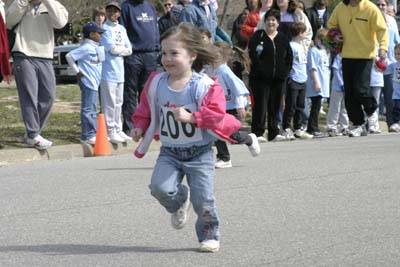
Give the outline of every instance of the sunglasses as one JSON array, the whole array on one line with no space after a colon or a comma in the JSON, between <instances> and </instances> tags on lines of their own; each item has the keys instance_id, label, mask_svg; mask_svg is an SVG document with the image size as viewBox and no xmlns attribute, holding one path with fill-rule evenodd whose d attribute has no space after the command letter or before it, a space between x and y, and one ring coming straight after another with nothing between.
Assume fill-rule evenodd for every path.
<instances>
[{"instance_id":1,"label":"sunglasses","mask_svg":"<svg viewBox=\"0 0 400 267\"><path fill-rule=\"evenodd\" d=\"M165 6L163 7L169 7L173 5L171 3L167 3L163 5Z\"/></svg>"}]
</instances>

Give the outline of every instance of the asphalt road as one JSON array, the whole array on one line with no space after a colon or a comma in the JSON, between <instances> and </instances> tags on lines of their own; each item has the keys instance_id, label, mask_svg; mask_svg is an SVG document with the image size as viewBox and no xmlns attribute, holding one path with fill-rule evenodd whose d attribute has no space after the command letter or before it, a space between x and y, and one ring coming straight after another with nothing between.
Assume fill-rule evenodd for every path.
<instances>
[{"instance_id":1,"label":"asphalt road","mask_svg":"<svg viewBox=\"0 0 400 267\"><path fill-rule=\"evenodd\" d=\"M197 244L194 228L194 214L192 210L188 225L180 231L172 229L169 223L170 217L150 194L147 187L157 153L153 151L140 160L130 155L28 163L0 167L0 266L175 266L400 266L400 134L383 134L358 138L337 137L314 140L262 144L262 155L252 159L245 146L231 146L233 168L216 171L216 193L221 220L221 251L214 254L204 254L196 252Z\"/></svg>"}]
</instances>

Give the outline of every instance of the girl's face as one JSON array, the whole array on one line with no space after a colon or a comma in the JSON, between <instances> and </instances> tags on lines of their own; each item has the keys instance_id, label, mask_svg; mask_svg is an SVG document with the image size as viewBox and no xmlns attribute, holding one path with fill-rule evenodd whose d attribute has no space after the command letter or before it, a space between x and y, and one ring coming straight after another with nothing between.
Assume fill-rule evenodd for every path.
<instances>
[{"instance_id":1,"label":"girl's face","mask_svg":"<svg viewBox=\"0 0 400 267\"><path fill-rule=\"evenodd\" d=\"M383 0L378 0L376 3L379 9L386 14L387 9L387 5L385 1Z\"/></svg>"},{"instance_id":2,"label":"girl's face","mask_svg":"<svg viewBox=\"0 0 400 267\"><path fill-rule=\"evenodd\" d=\"M191 72L192 68L192 64L196 58L196 55L188 50L184 45L184 43L179 40L176 35L172 35L164 39L161 43L162 51L162 55L161 62L166 71L172 76L177 77L184 75L187 72Z\"/></svg>"},{"instance_id":3,"label":"girl's face","mask_svg":"<svg viewBox=\"0 0 400 267\"><path fill-rule=\"evenodd\" d=\"M271 33L277 31L279 24L277 19L273 16L270 16L266 18L265 25L265 29L267 33Z\"/></svg>"},{"instance_id":4,"label":"girl's face","mask_svg":"<svg viewBox=\"0 0 400 267\"><path fill-rule=\"evenodd\" d=\"M274 0L261 0L262 6L264 8L270 9L272 7L273 1Z\"/></svg>"},{"instance_id":5,"label":"girl's face","mask_svg":"<svg viewBox=\"0 0 400 267\"><path fill-rule=\"evenodd\" d=\"M290 1L286 0L277 0L277 5L281 11L286 11L288 7L288 2Z\"/></svg>"},{"instance_id":6,"label":"girl's face","mask_svg":"<svg viewBox=\"0 0 400 267\"><path fill-rule=\"evenodd\" d=\"M96 15L95 18L95 23L98 25L103 25L103 24L105 20L105 16L104 14L100 14L100 13Z\"/></svg>"},{"instance_id":7,"label":"girl's face","mask_svg":"<svg viewBox=\"0 0 400 267\"><path fill-rule=\"evenodd\" d=\"M395 59L398 61L400 61L400 47L397 47L395 50Z\"/></svg>"},{"instance_id":8,"label":"girl's face","mask_svg":"<svg viewBox=\"0 0 400 267\"><path fill-rule=\"evenodd\" d=\"M113 22L116 22L120 16L120 10L113 6L109 6L106 10L107 19Z\"/></svg>"}]
</instances>

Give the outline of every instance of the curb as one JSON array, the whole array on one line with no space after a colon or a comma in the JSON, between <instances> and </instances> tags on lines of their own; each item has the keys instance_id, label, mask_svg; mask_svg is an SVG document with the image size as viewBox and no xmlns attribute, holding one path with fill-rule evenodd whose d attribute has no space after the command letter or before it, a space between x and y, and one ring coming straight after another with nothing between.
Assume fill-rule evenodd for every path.
<instances>
[{"instance_id":1,"label":"curb","mask_svg":"<svg viewBox=\"0 0 400 267\"><path fill-rule=\"evenodd\" d=\"M24 163L37 161L60 160L67 160L75 158L93 157L93 146L90 145L73 144L67 145L54 146L47 150L42 150L42 151L32 148L10 149L0 150L0 167L13 164L20 163ZM110 143L111 155L132 154L132 157L134 157L133 153L138 143L132 142L126 142L128 143L114 144ZM149 151L154 151L159 150L160 143L154 140L149 147Z\"/></svg>"}]
</instances>

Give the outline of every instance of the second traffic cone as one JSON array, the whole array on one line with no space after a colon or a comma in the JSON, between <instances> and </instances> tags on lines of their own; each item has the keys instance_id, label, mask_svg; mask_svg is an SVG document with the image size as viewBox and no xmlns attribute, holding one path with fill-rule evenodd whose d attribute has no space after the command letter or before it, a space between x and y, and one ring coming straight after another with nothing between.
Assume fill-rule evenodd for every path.
<instances>
[{"instance_id":1,"label":"second traffic cone","mask_svg":"<svg viewBox=\"0 0 400 267\"><path fill-rule=\"evenodd\" d=\"M100 156L111 155L110 145L108 141L108 138L106 126L104 114L100 113L98 116L98 124L96 136L96 140L94 148L94 153L93 151L94 156Z\"/></svg>"}]
</instances>

